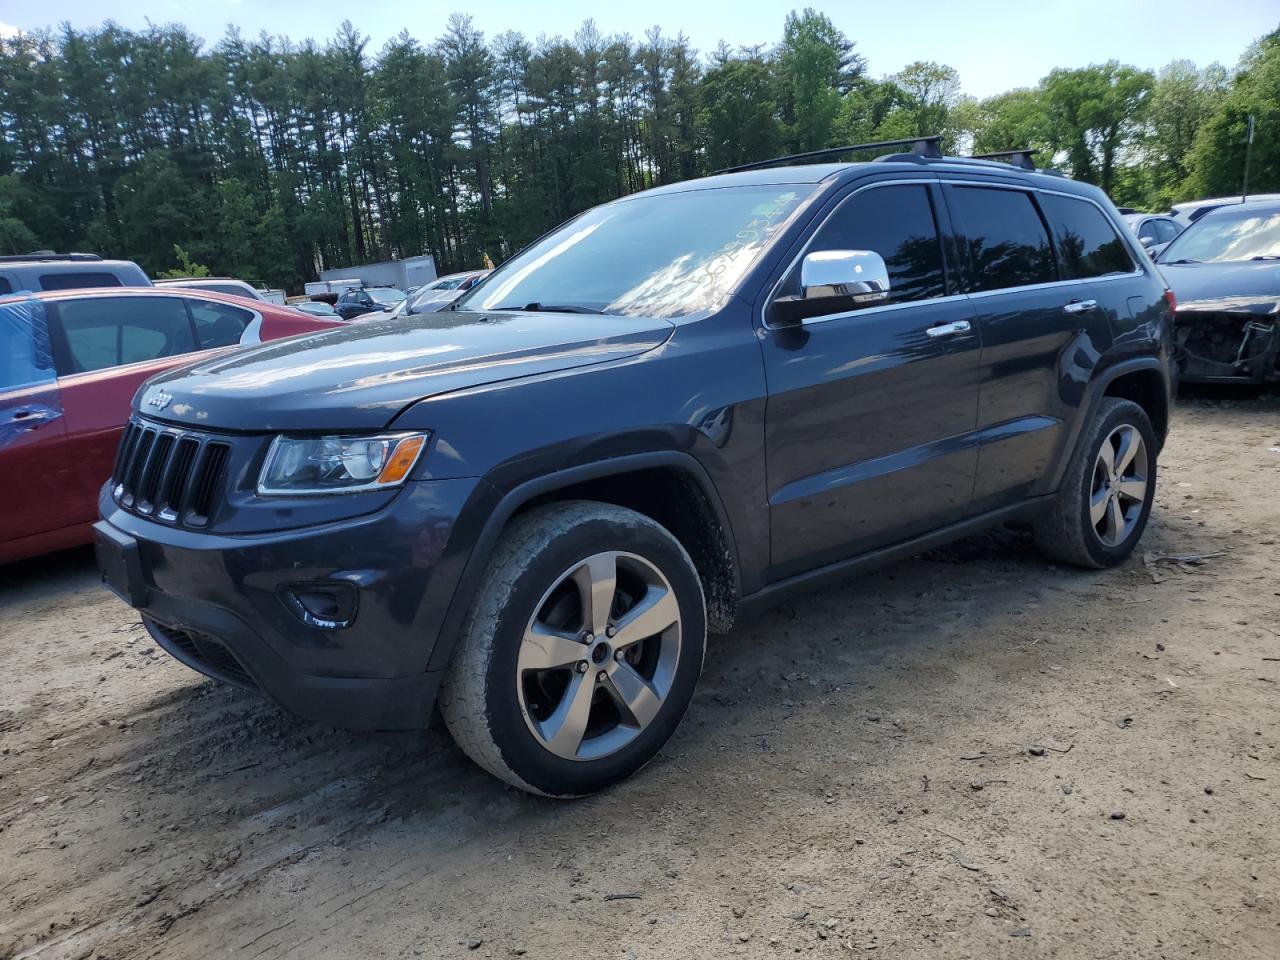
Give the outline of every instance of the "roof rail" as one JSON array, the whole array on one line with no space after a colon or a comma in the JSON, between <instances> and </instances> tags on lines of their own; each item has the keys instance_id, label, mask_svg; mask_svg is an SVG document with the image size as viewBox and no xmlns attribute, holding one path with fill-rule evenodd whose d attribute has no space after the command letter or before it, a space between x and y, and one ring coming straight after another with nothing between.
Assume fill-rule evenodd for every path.
<instances>
[{"instance_id":1,"label":"roof rail","mask_svg":"<svg viewBox=\"0 0 1280 960\"><path fill-rule=\"evenodd\" d=\"M972 155L971 159L990 160L1005 162L1018 168L1034 172L1037 170L1034 160L1034 150L1030 148L1018 149L992 152Z\"/></svg>"},{"instance_id":2,"label":"roof rail","mask_svg":"<svg viewBox=\"0 0 1280 960\"><path fill-rule=\"evenodd\" d=\"M940 145L941 135L924 136L849 145L799 153L725 168L715 171L716 174L733 173L785 165L800 161L814 161L825 158L833 158L843 154L885 148L908 146L912 147L912 153L900 156L927 159L943 159Z\"/></svg>"},{"instance_id":3,"label":"roof rail","mask_svg":"<svg viewBox=\"0 0 1280 960\"><path fill-rule=\"evenodd\" d=\"M53 262L57 261L72 262L85 262L102 261L100 255L84 253L72 253L60 254L47 250L41 250L25 254L0 256L0 262L6 263L27 262Z\"/></svg>"}]
</instances>

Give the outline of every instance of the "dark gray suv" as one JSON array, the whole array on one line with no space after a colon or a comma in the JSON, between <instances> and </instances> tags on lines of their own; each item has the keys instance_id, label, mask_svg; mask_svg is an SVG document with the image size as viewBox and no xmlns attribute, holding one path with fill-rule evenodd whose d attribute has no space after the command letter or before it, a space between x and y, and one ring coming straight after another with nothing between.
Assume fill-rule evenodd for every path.
<instances>
[{"instance_id":1,"label":"dark gray suv","mask_svg":"<svg viewBox=\"0 0 1280 960\"><path fill-rule=\"evenodd\" d=\"M368 729L425 728L437 702L458 744L483 767L520 788L559 797L591 793L635 772L665 744L690 704L707 637L776 599L1008 520L1028 521L1047 556L1084 567L1107 567L1128 557L1146 525L1170 408L1170 297L1164 283L1098 189L1010 164L939 156L934 139L875 162L766 165L652 190L587 211L508 261L444 313L383 319L240 352L155 378L139 392L111 481L102 489L98 547L105 582L136 607L157 643L196 671L261 692L287 709L323 722Z\"/></svg>"}]
</instances>

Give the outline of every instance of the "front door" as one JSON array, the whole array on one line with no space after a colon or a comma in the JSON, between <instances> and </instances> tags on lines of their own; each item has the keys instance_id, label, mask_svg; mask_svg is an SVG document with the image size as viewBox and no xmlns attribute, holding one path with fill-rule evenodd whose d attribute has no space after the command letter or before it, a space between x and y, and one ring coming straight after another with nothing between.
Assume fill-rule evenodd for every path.
<instances>
[{"instance_id":1,"label":"front door","mask_svg":"<svg viewBox=\"0 0 1280 960\"><path fill-rule=\"evenodd\" d=\"M38 300L14 300L0 306L0 563L6 555L5 544L52 531L70 524L73 509L65 492L73 470L67 455L65 422L46 322L44 305Z\"/></svg>"},{"instance_id":2,"label":"front door","mask_svg":"<svg viewBox=\"0 0 1280 960\"><path fill-rule=\"evenodd\" d=\"M868 186L848 196L820 226L805 251L868 250L881 254L890 272L890 299L858 308L837 300L839 312L790 323L767 310L763 339L767 383L766 448L773 579L782 578L915 536L963 518L969 507L976 464L974 437L978 391L977 372L980 342L970 300L951 289L939 221L945 218L937 184L917 182ZM774 299L799 293L799 257L774 293Z\"/></svg>"}]
</instances>

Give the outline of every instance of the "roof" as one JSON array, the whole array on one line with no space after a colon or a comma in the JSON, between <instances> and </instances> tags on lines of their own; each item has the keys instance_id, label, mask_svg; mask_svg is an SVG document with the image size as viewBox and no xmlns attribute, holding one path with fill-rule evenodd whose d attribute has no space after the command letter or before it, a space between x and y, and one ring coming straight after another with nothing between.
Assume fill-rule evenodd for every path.
<instances>
[{"instance_id":1,"label":"roof","mask_svg":"<svg viewBox=\"0 0 1280 960\"><path fill-rule=\"evenodd\" d=\"M1207 212L1195 222L1198 222L1212 218L1219 219L1241 212L1265 212L1280 211L1280 198L1275 199L1249 200L1242 202L1225 203Z\"/></svg>"},{"instance_id":2,"label":"roof","mask_svg":"<svg viewBox=\"0 0 1280 960\"><path fill-rule=\"evenodd\" d=\"M242 308L263 311L291 309L281 305L215 291L186 287L159 287L153 286L141 287L113 286L44 291L25 291L0 296L0 303L21 300L56 301L89 297L141 296L182 297L208 300Z\"/></svg>"},{"instance_id":3,"label":"roof","mask_svg":"<svg viewBox=\"0 0 1280 960\"><path fill-rule=\"evenodd\" d=\"M633 197L729 187L801 184L842 184L873 175L898 174L957 176L980 174L998 174L1003 180L1056 191L1088 195L1100 191L1096 186L1069 179L1056 171L1042 170L1030 171L1008 163L963 157L924 158L900 155L871 161L785 165L739 172L724 173L658 187L613 202L624 202Z\"/></svg>"},{"instance_id":4,"label":"roof","mask_svg":"<svg viewBox=\"0 0 1280 960\"><path fill-rule=\"evenodd\" d=\"M63 269L67 271L82 272L87 269L120 268L142 270L135 262L127 260L108 260L92 255L76 255L73 260L65 256L43 258L42 256L0 256L0 269L36 267L46 271Z\"/></svg>"}]
</instances>

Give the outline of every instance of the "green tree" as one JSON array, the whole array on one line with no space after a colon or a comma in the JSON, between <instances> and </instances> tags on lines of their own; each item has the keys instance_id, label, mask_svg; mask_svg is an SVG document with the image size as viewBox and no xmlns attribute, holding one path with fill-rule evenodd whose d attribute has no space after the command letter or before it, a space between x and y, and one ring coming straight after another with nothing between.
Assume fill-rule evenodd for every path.
<instances>
[{"instance_id":1,"label":"green tree","mask_svg":"<svg viewBox=\"0 0 1280 960\"><path fill-rule=\"evenodd\" d=\"M1055 69L1042 81L1042 98L1051 146L1065 155L1071 176L1097 185L1111 192L1122 149L1134 140L1140 131L1154 79L1151 73L1110 61L1104 64L1075 69Z\"/></svg>"},{"instance_id":2,"label":"green tree","mask_svg":"<svg viewBox=\"0 0 1280 960\"><path fill-rule=\"evenodd\" d=\"M782 130L777 118L777 105L773 97L775 85L771 66L759 48L745 48L735 55L722 47L714 56L712 65L704 75L701 86L701 101L698 112L698 126L707 166L713 170L771 157L781 153Z\"/></svg>"},{"instance_id":3,"label":"green tree","mask_svg":"<svg viewBox=\"0 0 1280 960\"><path fill-rule=\"evenodd\" d=\"M1237 194L1242 188L1248 118L1252 114L1256 123L1251 158L1249 189L1255 193L1280 191L1280 29L1254 44L1242 60L1232 86L1198 130L1187 160L1188 174L1182 192L1190 197Z\"/></svg>"}]
</instances>

